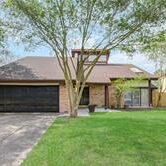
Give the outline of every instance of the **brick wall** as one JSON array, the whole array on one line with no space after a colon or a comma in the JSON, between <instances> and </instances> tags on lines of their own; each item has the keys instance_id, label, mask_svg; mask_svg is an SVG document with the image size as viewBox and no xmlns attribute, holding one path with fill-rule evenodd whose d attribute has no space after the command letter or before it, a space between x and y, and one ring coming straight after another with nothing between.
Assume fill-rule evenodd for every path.
<instances>
[{"instance_id":1,"label":"brick wall","mask_svg":"<svg viewBox=\"0 0 166 166\"><path fill-rule=\"evenodd\" d=\"M109 107L111 108L112 107L116 107L117 105L116 90L115 84L112 82L112 83L109 87ZM121 102L121 106L119 107L123 108L124 106L124 98L122 95Z\"/></svg>"},{"instance_id":2,"label":"brick wall","mask_svg":"<svg viewBox=\"0 0 166 166\"><path fill-rule=\"evenodd\" d=\"M65 85L64 84L60 84L60 93L59 91L60 99L60 112L68 112L69 110L69 104L67 90Z\"/></svg>"},{"instance_id":3,"label":"brick wall","mask_svg":"<svg viewBox=\"0 0 166 166\"><path fill-rule=\"evenodd\" d=\"M115 94L116 90L114 85L113 84L108 87L109 91L109 107L111 108L113 105L115 108L117 101L116 103L116 98Z\"/></svg>"},{"instance_id":4,"label":"brick wall","mask_svg":"<svg viewBox=\"0 0 166 166\"><path fill-rule=\"evenodd\" d=\"M90 104L95 104L99 107L103 107L105 104L105 86L103 85L91 85L89 86L90 96Z\"/></svg>"},{"instance_id":5,"label":"brick wall","mask_svg":"<svg viewBox=\"0 0 166 166\"><path fill-rule=\"evenodd\" d=\"M99 107L104 107L105 105L105 85L89 85L90 100L90 104L95 104ZM69 104L67 92L66 87L64 84L61 84L60 87L60 112L68 112L69 110ZM111 107L112 105L116 105L115 88L115 87L111 85L108 87L109 91L109 106Z\"/></svg>"}]
</instances>

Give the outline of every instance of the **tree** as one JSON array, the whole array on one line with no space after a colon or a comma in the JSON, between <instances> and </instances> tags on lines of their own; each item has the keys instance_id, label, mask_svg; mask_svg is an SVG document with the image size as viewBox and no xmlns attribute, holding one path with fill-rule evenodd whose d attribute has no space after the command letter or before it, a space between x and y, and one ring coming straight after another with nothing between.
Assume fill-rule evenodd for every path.
<instances>
[{"instance_id":1,"label":"tree","mask_svg":"<svg viewBox=\"0 0 166 166\"><path fill-rule=\"evenodd\" d=\"M3 28L3 24L1 20L0 21L0 50L4 45L3 46L4 42L3 44L4 41L4 37L5 39L4 35L5 33Z\"/></svg>"},{"instance_id":2,"label":"tree","mask_svg":"<svg viewBox=\"0 0 166 166\"><path fill-rule=\"evenodd\" d=\"M166 78L166 65L162 63L160 63L159 67L158 65L158 70L155 72L156 74L159 78L157 82L158 91L157 106L162 106L161 103L162 97L162 93L166 91L165 82L164 82Z\"/></svg>"},{"instance_id":3,"label":"tree","mask_svg":"<svg viewBox=\"0 0 166 166\"><path fill-rule=\"evenodd\" d=\"M72 117L76 117L81 96L87 80L94 67L105 49L109 49L118 48L130 52L135 50L135 44L133 43L141 42L146 34L153 35L157 31L150 31L150 27L157 28L165 21L165 15L164 13L166 5L166 0L109 0L42 0L2 0L1 5L5 14L6 25L10 31L10 35L14 37L19 36L20 41L26 42L28 49L30 46L34 48L40 44L44 43L50 47L56 56L65 78L65 82L68 92L70 107L70 114ZM84 63L87 60L83 58L84 49L87 47L94 49L101 48L103 51L98 55L94 59L92 63L85 67ZM76 48L76 42L81 49L81 53L79 63L75 64L71 56L71 48ZM72 75L72 71L74 71L74 76ZM91 55L87 55L88 58Z\"/></svg>"},{"instance_id":4,"label":"tree","mask_svg":"<svg viewBox=\"0 0 166 166\"><path fill-rule=\"evenodd\" d=\"M150 59L156 64L156 74L159 78L157 82L158 90L159 92L157 102L157 106L161 106L161 104L162 92L166 90L166 87L164 87L163 80L166 76L166 35L165 33L161 33L157 35L156 35L149 39L149 40L146 44L144 48L143 46L143 51L149 58Z\"/></svg>"},{"instance_id":5,"label":"tree","mask_svg":"<svg viewBox=\"0 0 166 166\"><path fill-rule=\"evenodd\" d=\"M139 84L140 83L141 83L144 78L143 76L138 76L133 79L128 80L128 79L123 78L117 79L114 83L116 91L115 92L117 103L117 107L120 108L121 108L122 104L122 99L124 96L126 92L131 92L135 90L135 86L136 88Z\"/></svg>"},{"instance_id":6,"label":"tree","mask_svg":"<svg viewBox=\"0 0 166 166\"><path fill-rule=\"evenodd\" d=\"M0 18L0 65L6 64L6 63L10 62L15 59L15 55L13 54L12 53L7 46L8 46L7 41L8 36L5 32L5 28L4 23Z\"/></svg>"},{"instance_id":7,"label":"tree","mask_svg":"<svg viewBox=\"0 0 166 166\"><path fill-rule=\"evenodd\" d=\"M3 27L3 23L0 19L0 56L1 54L0 59L0 64L1 64L4 62L4 58L5 60L7 53L6 55L7 51L6 49L5 51L5 43L4 45L5 39L5 33Z\"/></svg>"}]
</instances>

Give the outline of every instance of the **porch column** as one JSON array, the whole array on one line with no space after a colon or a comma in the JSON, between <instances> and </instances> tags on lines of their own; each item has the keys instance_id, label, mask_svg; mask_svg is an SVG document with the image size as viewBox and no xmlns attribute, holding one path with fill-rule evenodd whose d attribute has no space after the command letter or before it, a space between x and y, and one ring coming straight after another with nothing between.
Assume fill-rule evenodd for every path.
<instances>
[{"instance_id":1,"label":"porch column","mask_svg":"<svg viewBox=\"0 0 166 166\"><path fill-rule=\"evenodd\" d=\"M148 82L149 86L149 106L152 106L152 95L151 84L151 80L150 78Z\"/></svg>"},{"instance_id":2,"label":"porch column","mask_svg":"<svg viewBox=\"0 0 166 166\"><path fill-rule=\"evenodd\" d=\"M105 109L109 108L109 94L108 85L106 83L105 88Z\"/></svg>"}]
</instances>

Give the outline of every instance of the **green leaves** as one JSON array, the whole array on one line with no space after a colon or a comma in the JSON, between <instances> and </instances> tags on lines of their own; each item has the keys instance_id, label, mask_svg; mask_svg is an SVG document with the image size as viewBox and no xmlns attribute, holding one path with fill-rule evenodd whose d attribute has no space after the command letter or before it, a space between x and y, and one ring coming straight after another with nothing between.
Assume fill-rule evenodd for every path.
<instances>
[{"instance_id":1,"label":"green leaves","mask_svg":"<svg viewBox=\"0 0 166 166\"><path fill-rule=\"evenodd\" d=\"M143 75L138 75L138 76L134 78L129 80L125 78L121 78L116 80L115 82L114 80L114 84L116 89L116 96L119 97L123 96L126 92L131 91L133 91L136 86L138 86L138 84L142 82L145 78Z\"/></svg>"},{"instance_id":2,"label":"green leaves","mask_svg":"<svg viewBox=\"0 0 166 166\"><path fill-rule=\"evenodd\" d=\"M4 43L3 43L5 38L5 34L2 24L1 19L0 22L0 48L2 48Z\"/></svg>"},{"instance_id":3,"label":"green leaves","mask_svg":"<svg viewBox=\"0 0 166 166\"><path fill-rule=\"evenodd\" d=\"M12 23L20 24L26 33L22 37L26 38L26 36L32 36L31 33L35 34L34 39L40 40L51 46L52 49L57 49L57 45L63 48L63 43L66 39L66 48L83 47L78 44L75 47L75 43L83 43L85 48L86 47L96 48L95 47L112 49L115 48L121 49L127 52L131 52L135 50L135 44L143 45L147 37L151 37L162 30L157 25L165 25L165 18L166 0L139 0L135 1L131 0L126 1L126 0L78 0L47 0L43 1L37 0L8 0L3 2L6 4L6 10L4 10L4 14L8 16ZM166 31L165 30L164 26L163 27L162 31Z\"/></svg>"},{"instance_id":4,"label":"green leaves","mask_svg":"<svg viewBox=\"0 0 166 166\"><path fill-rule=\"evenodd\" d=\"M6 0L6 7L12 7L13 6L13 2L15 1L12 0Z\"/></svg>"}]
</instances>

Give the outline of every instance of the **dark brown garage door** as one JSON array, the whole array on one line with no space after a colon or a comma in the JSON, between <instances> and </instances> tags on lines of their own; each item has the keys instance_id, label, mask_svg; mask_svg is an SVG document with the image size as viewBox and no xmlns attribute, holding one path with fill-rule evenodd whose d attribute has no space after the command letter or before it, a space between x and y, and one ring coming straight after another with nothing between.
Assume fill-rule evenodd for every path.
<instances>
[{"instance_id":1,"label":"dark brown garage door","mask_svg":"<svg viewBox=\"0 0 166 166\"><path fill-rule=\"evenodd\" d=\"M0 86L0 111L7 111L12 112L10 111L17 112L59 112L59 86Z\"/></svg>"}]
</instances>

